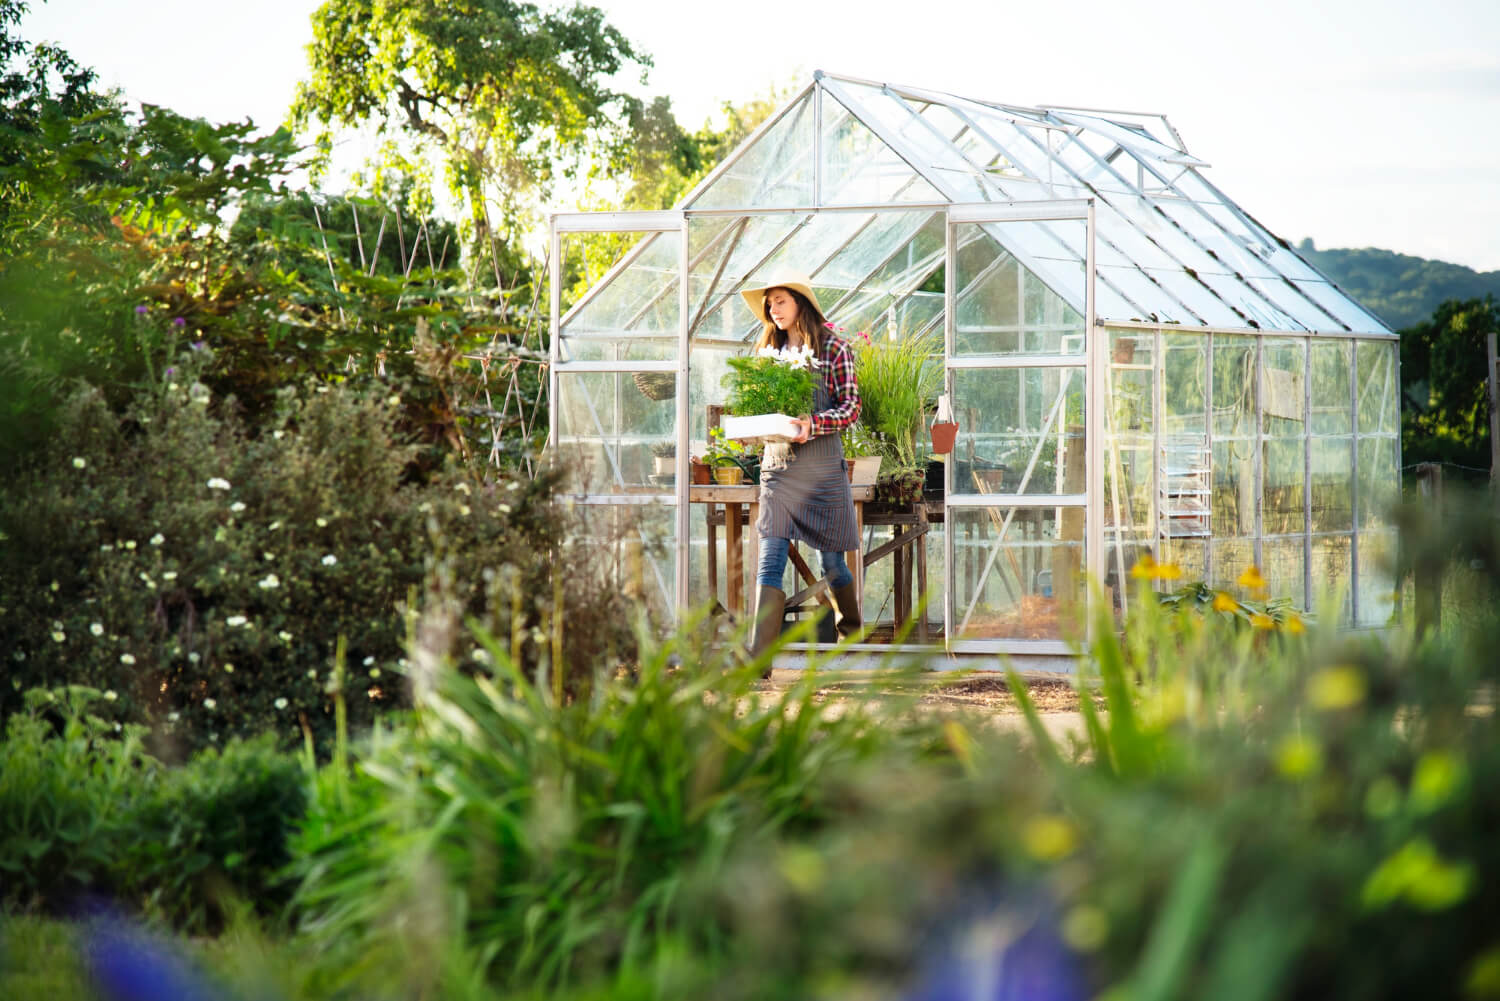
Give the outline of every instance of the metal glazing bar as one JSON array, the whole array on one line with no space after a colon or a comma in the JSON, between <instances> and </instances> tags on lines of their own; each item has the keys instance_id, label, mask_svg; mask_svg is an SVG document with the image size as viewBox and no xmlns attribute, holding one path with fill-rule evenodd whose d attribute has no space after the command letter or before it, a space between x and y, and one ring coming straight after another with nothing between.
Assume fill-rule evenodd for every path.
<instances>
[{"instance_id":1,"label":"metal glazing bar","mask_svg":"<svg viewBox=\"0 0 1500 1001\"><path fill-rule=\"evenodd\" d=\"M1062 170L1075 184L1088 190L1098 199L1110 204L1100 191L1076 172L1051 149L1049 132L1049 143L1045 145L1040 142L1026 130L1016 127L1016 133L1034 146L1046 159L1049 165L1049 172L1054 165ZM1144 315L1154 315L1152 311L1147 309L1107 278L1098 276L1096 267L1095 272L1095 279L1101 281L1125 301ZM1168 299L1177 303L1185 312L1202 321L1190 307L1147 272L1142 270L1142 275L1159 288ZM1077 141L1070 130L1059 129L1067 141ZM1121 249L1111 241L1104 239L1105 245L1127 257ZM1003 146L996 141L996 149L1004 150ZM1149 235L1141 234L1149 239Z\"/></svg>"},{"instance_id":2,"label":"metal glazing bar","mask_svg":"<svg viewBox=\"0 0 1500 1001\"><path fill-rule=\"evenodd\" d=\"M691 516L689 493L691 481L689 447L690 433L689 392L690 334L688 319L690 304L689 276L692 265L689 259L688 219L683 215L680 219L679 276L679 321L675 405L676 441L674 486L675 500L678 506L676 521L676 544L674 548L675 594L674 625L681 626L690 589L691 543Z\"/></svg>"},{"instance_id":3,"label":"metal glazing bar","mask_svg":"<svg viewBox=\"0 0 1500 1001\"><path fill-rule=\"evenodd\" d=\"M1239 240L1222 227L1218 220L1176 188L1174 181L1168 179L1152 165L1141 158L1133 156L1138 166L1157 178L1167 189L1175 191L1214 227L1226 236L1232 244L1239 245ZM1156 210L1178 233L1212 260L1218 258L1192 234L1173 218L1153 205ZM1076 137L1069 138L1097 162L1101 168L1110 174L1123 185L1130 186L1129 182L1085 144L1078 141ZM1285 313L1236 271L1232 275L1252 296L1265 301L1279 313ZM1342 327L1342 323L1292 282L1295 291L1320 313ZM1214 288L1200 281L1205 290L1238 315L1244 315L1240 309L1226 300ZM1142 231L1142 235L1186 270L1187 265L1148 234ZM1109 199L1101 192L1101 197L1108 203ZM1149 197L1142 191L1142 196Z\"/></svg>"}]
</instances>

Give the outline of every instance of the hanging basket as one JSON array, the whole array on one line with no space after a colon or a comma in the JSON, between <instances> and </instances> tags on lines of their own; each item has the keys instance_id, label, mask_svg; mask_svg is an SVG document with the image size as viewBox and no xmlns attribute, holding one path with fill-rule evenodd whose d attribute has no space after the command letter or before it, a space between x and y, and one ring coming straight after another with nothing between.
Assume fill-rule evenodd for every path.
<instances>
[{"instance_id":1,"label":"hanging basket","mask_svg":"<svg viewBox=\"0 0 1500 1001\"><path fill-rule=\"evenodd\" d=\"M633 381L640 392L649 399L656 401L661 401L673 398L675 394L676 384L676 374L669 372L636 372L633 377Z\"/></svg>"}]
</instances>

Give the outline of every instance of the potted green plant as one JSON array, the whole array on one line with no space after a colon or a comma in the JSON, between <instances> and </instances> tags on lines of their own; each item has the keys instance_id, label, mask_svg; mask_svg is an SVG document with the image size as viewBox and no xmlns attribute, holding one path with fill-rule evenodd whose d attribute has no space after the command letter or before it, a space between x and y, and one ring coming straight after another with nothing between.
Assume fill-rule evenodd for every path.
<instances>
[{"instance_id":1,"label":"potted green plant","mask_svg":"<svg viewBox=\"0 0 1500 1001\"><path fill-rule=\"evenodd\" d=\"M880 440L862 423L857 422L840 433L843 451L850 470L850 481L852 485L875 485L883 459Z\"/></svg>"},{"instance_id":2,"label":"potted green plant","mask_svg":"<svg viewBox=\"0 0 1500 1001\"><path fill-rule=\"evenodd\" d=\"M890 339L873 338L862 332L850 339L855 349L856 373L861 400L860 422L878 443L883 460L877 481L877 501L903 506L920 498L926 469L918 450L928 437L927 414L942 387L942 367L938 360L939 342L936 333Z\"/></svg>"},{"instance_id":3,"label":"potted green plant","mask_svg":"<svg viewBox=\"0 0 1500 1001\"><path fill-rule=\"evenodd\" d=\"M741 463L746 453L745 446L740 442L726 436L722 428L711 428L708 433L708 442L703 461L712 468L715 480L722 485L736 485L742 482L744 471Z\"/></svg>"},{"instance_id":4,"label":"potted green plant","mask_svg":"<svg viewBox=\"0 0 1500 1001\"><path fill-rule=\"evenodd\" d=\"M675 474L675 465L676 443L672 440L664 440L651 443L649 447L654 459L654 473L659 476Z\"/></svg>"},{"instance_id":5,"label":"potted green plant","mask_svg":"<svg viewBox=\"0 0 1500 1001\"><path fill-rule=\"evenodd\" d=\"M814 395L813 352L807 347L777 349L767 346L752 355L727 358L729 369L721 382L730 391L726 409L731 416L724 419L725 433L731 437L744 440L789 440L797 433L791 418L811 414Z\"/></svg>"}]
</instances>

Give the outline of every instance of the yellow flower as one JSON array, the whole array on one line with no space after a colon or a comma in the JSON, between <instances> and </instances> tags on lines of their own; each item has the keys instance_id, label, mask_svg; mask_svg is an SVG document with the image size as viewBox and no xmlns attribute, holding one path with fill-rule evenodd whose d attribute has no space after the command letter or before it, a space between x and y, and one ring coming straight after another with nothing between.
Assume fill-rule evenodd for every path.
<instances>
[{"instance_id":1,"label":"yellow flower","mask_svg":"<svg viewBox=\"0 0 1500 1001\"><path fill-rule=\"evenodd\" d=\"M1141 557L1132 568L1131 576L1136 579L1162 580L1167 581L1179 579L1182 575L1181 567L1174 564L1166 563L1159 563L1148 554Z\"/></svg>"},{"instance_id":2,"label":"yellow flower","mask_svg":"<svg viewBox=\"0 0 1500 1001\"><path fill-rule=\"evenodd\" d=\"M1360 670L1351 664L1329 666L1314 674L1308 681L1308 698L1314 707L1321 710L1335 711L1349 708L1362 702L1366 693L1366 682Z\"/></svg>"},{"instance_id":3,"label":"yellow flower","mask_svg":"<svg viewBox=\"0 0 1500 1001\"><path fill-rule=\"evenodd\" d=\"M1264 590L1268 587L1268 583L1256 566L1252 564L1239 576L1236 582L1240 587L1254 591Z\"/></svg>"},{"instance_id":4,"label":"yellow flower","mask_svg":"<svg viewBox=\"0 0 1500 1001\"><path fill-rule=\"evenodd\" d=\"M1063 817L1055 815L1041 815L1031 819L1025 826L1022 835L1027 851L1035 858L1041 861L1054 861L1064 858L1074 851L1078 842L1077 832L1072 824Z\"/></svg>"},{"instance_id":5,"label":"yellow flower","mask_svg":"<svg viewBox=\"0 0 1500 1001\"><path fill-rule=\"evenodd\" d=\"M1237 609L1238 605L1237 601L1226 592L1220 591L1215 594L1212 605L1214 611L1227 612L1233 612Z\"/></svg>"},{"instance_id":6,"label":"yellow flower","mask_svg":"<svg viewBox=\"0 0 1500 1001\"><path fill-rule=\"evenodd\" d=\"M1289 614L1283 625L1283 629L1288 633L1295 635L1299 635L1305 633L1306 629L1305 625L1301 617L1295 614Z\"/></svg>"},{"instance_id":7,"label":"yellow flower","mask_svg":"<svg viewBox=\"0 0 1500 1001\"><path fill-rule=\"evenodd\" d=\"M1251 617L1250 621L1252 626L1257 629L1269 630L1275 628L1275 622L1270 616L1263 613L1254 613Z\"/></svg>"}]
</instances>

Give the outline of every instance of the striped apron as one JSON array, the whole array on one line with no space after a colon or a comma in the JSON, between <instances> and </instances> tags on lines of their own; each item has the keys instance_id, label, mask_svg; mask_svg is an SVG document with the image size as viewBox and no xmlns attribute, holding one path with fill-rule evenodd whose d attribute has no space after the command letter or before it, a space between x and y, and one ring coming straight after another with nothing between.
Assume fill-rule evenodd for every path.
<instances>
[{"instance_id":1,"label":"striped apron","mask_svg":"<svg viewBox=\"0 0 1500 1001\"><path fill-rule=\"evenodd\" d=\"M821 552L857 550L860 544L840 436L832 434L814 437L803 443L790 444L791 455L784 469L762 469L759 498L760 512L755 527L761 538L785 538L806 543ZM815 387L814 412L831 408L834 400L821 379Z\"/></svg>"}]
</instances>

